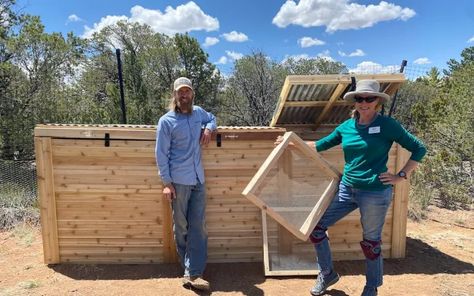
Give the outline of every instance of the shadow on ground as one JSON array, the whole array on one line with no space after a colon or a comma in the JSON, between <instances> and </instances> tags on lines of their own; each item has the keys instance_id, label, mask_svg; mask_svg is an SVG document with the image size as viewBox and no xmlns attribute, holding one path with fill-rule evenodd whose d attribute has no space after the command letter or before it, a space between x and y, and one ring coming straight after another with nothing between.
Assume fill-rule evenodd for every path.
<instances>
[{"instance_id":1,"label":"shadow on ground","mask_svg":"<svg viewBox=\"0 0 474 296\"><path fill-rule=\"evenodd\" d=\"M457 274L474 273L474 265L468 262L461 261L444 253L420 240L407 237L407 251L406 258L400 259L386 259L384 265L384 273L388 275L409 274L436 274L440 273ZM105 265L59 264L50 266L55 271L76 280L123 280L163 278L181 278L182 270L178 264L156 264L134 265L125 264L121 265ZM255 286L266 281L263 271L263 265L260 261L255 263L220 263L208 264L204 277L211 282L213 291L239 291L247 295L263 295L263 291ZM347 261L335 262L335 268L342 275L360 275L365 273L365 262L360 261ZM336 290L330 290L328 295L339 296L346 296L344 292ZM296 277L275 277L274 280L283 280ZM208 295L208 293L195 291L199 295ZM299 278L313 278L315 277L302 276Z\"/></svg>"},{"instance_id":2,"label":"shadow on ground","mask_svg":"<svg viewBox=\"0 0 474 296\"><path fill-rule=\"evenodd\" d=\"M71 278L78 280L132 280L160 278L180 278L182 275L182 268L177 264L136 264L138 265L124 264L120 265L114 264L101 264L95 265L73 264L58 264L49 266L55 271ZM208 265L204 276L211 284L213 292L220 291L239 291L246 295L252 295L259 296L265 294L256 285L265 281L262 263L215 263ZM197 295L209 295L209 292L202 292L194 290Z\"/></svg>"},{"instance_id":3,"label":"shadow on ground","mask_svg":"<svg viewBox=\"0 0 474 296\"><path fill-rule=\"evenodd\" d=\"M449 255L444 253L420 240L407 237L406 257L401 259L386 259L384 262L384 274L390 275L409 274L436 274L440 273L455 274L469 274L474 273L474 264L462 261ZM362 274L366 271L363 261L343 261L335 263L337 269L340 274L353 275Z\"/></svg>"}]
</instances>

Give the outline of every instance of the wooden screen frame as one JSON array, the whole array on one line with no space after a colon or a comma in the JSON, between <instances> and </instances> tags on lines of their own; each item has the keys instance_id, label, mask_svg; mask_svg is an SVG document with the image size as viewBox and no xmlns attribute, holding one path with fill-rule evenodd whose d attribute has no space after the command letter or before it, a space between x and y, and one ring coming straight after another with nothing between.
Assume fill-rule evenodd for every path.
<instances>
[{"instance_id":1,"label":"wooden screen frame","mask_svg":"<svg viewBox=\"0 0 474 296\"><path fill-rule=\"evenodd\" d=\"M319 271L315 263L314 269L298 269L276 270L272 270L270 260L271 262L269 247L268 229L267 216L266 212L262 210L261 212L262 216L262 228L263 246L263 250L264 272L265 276L296 276L317 275Z\"/></svg>"},{"instance_id":2,"label":"wooden screen frame","mask_svg":"<svg viewBox=\"0 0 474 296\"><path fill-rule=\"evenodd\" d=\"M283 135L283 140L271 153L248 184L242 193L248 199L294 235L301 240L306 241L326 209L329 205L338 187L341 173L328 162L318 153L312 149L300 138L294 132L288 132ZM290 223L273 208L267 204L256 195L256 192L268 174L275 166L285 151L290 145L300 151L310 160L320 167L323 173L331 178L330 183L323 193L321 197L313 208L303 224L299 229Z\"/></svg>"}]
</instances>

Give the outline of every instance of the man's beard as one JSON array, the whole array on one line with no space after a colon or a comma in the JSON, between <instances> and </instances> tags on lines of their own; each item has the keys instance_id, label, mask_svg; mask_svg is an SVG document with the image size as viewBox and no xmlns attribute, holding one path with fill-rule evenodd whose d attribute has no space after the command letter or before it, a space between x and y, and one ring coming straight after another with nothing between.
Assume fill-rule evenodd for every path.
<instances>
[{"instance_id":1,"label":"man's beard","mask_svg":"<svg viewBox=\"0 0 474 296\"><path fill-rule=\"evenodd\" d=\"M186 103L183 103L179 100L177 100L177 106L181 111L182 112L190 112L192 111L193 101L194 100L190 100Z\"/></svg>"}]
</instances>

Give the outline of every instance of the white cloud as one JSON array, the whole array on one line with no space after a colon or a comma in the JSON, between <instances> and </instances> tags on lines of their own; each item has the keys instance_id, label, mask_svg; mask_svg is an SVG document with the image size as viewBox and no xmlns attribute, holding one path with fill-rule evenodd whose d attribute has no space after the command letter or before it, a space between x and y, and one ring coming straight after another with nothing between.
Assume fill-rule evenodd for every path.
<instances>
[{"instance_id":1,"label":"white cloud","mask_svg":"<svg viewBox=\"0 0 474 296\"><path fill-rule=\"evenodd\" d=\"M240 32L232 31L231 32L222 34L222 35L227 41L232 42L244 42L248 40L248 36L245 34Z\"/></svg>"},{"instance_id":2,"label":"white cloud","mask_svg":"<svg viewBox=\"0 0 474 296\"><path fill-rule=\"evenodd\" d=\"M237 60L243 57L243 54L241 53L236 52L232 51L228 51L228 49L226 52L227 56L233 60Z\"/></svg>"},{"instance_id":3,"label":"white cloud","mask_svg":"<svg viewBox=\"0 0 474 296\"><path fill-rule=\"evenodd\" d=\"M206 36L205 41L203 45L205 47L209 47L214 45L218 43L219 41L219 39L214 37L207 37Z\"/></svg>"},{"instance_id":4,"label":"white cloud","mask_svg":"<svg viewBox=\"0 0 474 296\"><path fill-rule=\"evenodd\" d=\"M73 71L70 72L73 74L68 74L65 76L63 78L64 83L68 84L66 85L71 85L79 81L85 71L86 67L86 65L85 63L81 63L73 67Z\"/></svg>"},{"instance_id":5,"label":"white cloud","mask_svg":"<svg viewBox=\"0 0 474 296\"><path fill-rule=\"evenodd\" d=\"M229 59L225 56L221 56L220 59L215 63L218 64L227 64L228 60Z\"/></svg>"},{"instance_id":6,"label":"white cloud","mask_svg":"<svg viewBox=\"0 0 474 296\"><path fill-rule=\"evenodd\" d=\"M366 73L370 74L383 73L398 73L399 69L399 66L394 65L384 66L380 64L370 61L365 61L360 63L353 69L349 69L350 74L351 73Z\"/></svg>"},{"instance_id":7,"label":"white cloud","mask_svg":"<svg viewBox=\"0 0 474 296\"><path fill-rule=\"evenodd\" d=\"M315 59L320 58L325 59L329 61L334 61L334 60L330 55L329 49L320 53L315 56L311 56L307 54L289 55L285 55L284 59L280 62L282 63L286 62L289 58L293 58L292 59L297 61L303 59Z\"/></svg>"},{"instance_id":8,"label":"white cloud","mask_svg":"<svg viewBox=\"0 0 474 296\"><path fill-rule=\"evenodd\" d=\"M300 54L298 55L285 55L284 59L280 62L283 63L287 61L287 60L291 58L296 61L304 59L309 59L314 58L316 57L311 57L307 54Z\"/></svg>"},{"instance_id":9,"label":"white cloud","mask_svg":"<svg viewBox=\"0 0 474 296\"><path fill-rule=\"evenodd\" d=\"M362 5L353 3L349 0L334 0L330 1L324 0L300 0L298 4L293 0L288 0L281 6L279 11L273 19L272 23L281 28L284 28L292 24L307 27L311 27L326 26L326 32L333 32L341 30L367 28L372 26L379 22L399 19L405 21L415 16L416 12L409 8L403 8L400 6L382 1L377 5Z\"/></svg>"},{"instance_id":10,"label":"white cloud","mask_svg":"<svg viewBox=\"0 0 474 296\"><path fill-rule=\"evenodd\" d=\"M416 64L421 65L426 64L430 64L431 62L428 58L424 57L416 59L413 63Z\"/></svg>"},{"instance_id":11,"label":"white cloud","mask_svg":"<svg viewBox=\"0 0 474 296\"><path fill-rule=\"evenodd\" d=\"M82 36L84 38L90 38L96 32L98 32L108 26L113 25L120 21L128 21L128 18L125 16L108 16L101 18L100 22L93 25L93 28L87 27L89 26L84 26L84 32Z\"/></svg>"},{"instance_id":12,"label":"white cloud","mask_svg":"<svg viewBox=\"0 0 474 296\"><path fill-rule=\"evenodd\" d=\"M235 61L243 57L244 55L241 53L236 52L232 51L226 50L226 56L221 56L217 62L215 63L217 64L221 64L223 65L233 61Z\"/></svg>"},{"instance_id":13,"label":"white cloud","mask_svg":"<svg viewBox=\"0 0 474 296\"><path fill-rule=\"evenodd\" d=\"M303 37L298 40L298 44L303 48L305 48L313 46L323 45L326 43L316 38L307 37Z\"/></svg>"},{"instance_id":14,"label":"white cloud","mask_svg":"<svg viewBox=\"0 0 474 296\"><path fill-rule=\"evenodd\" d=\"M68 24L70 22L76 22L83 21L83 19L79 17L75 14L72 14L68 16L68 22L67 20Z\"/></svg>"},{"instance_id":15,"label":"white cloud","mask_svg":"<svg viewBox=\"0 0 474 296\"><path fill-rule=\"evenodd\" d=\"M163 14L160 10L148 9L138 5L132 7L130 11L131 17L123 16L106 16L102 18L99 23L95 23L92 28L86 26L83 37L88 38L94 33L107 26L112 25L119 21L136 22L149 25L155 32L159 32L168 35L173 35L176 33L183 33L191 31L197 31L201 30L210 31L214 31L219 29L219 23L218 19L205 14L197 4L192 1L185 4L177 6L176 9L168 5Z\"/></svg>"},{"instance_id":16,"label":"white cloud","mask_svg":"<svg viewBox=\"0 0 474 296\"><path fill-rule=\"evenodd\" d=\"M474 43L474 36L472 37L468 40L468 43Z\"/></svg>"},{"instance_id":17,"label":"white cloud","mask_svg":"<svg viewBox=\"0 0 474 296\"><path fill-rule=\"evenodd\" d=\"M9 11L8 10L3 3L4 2L3 0L0 4L0 17L1 23L0 21L0 26L4 26L2 27L7 28L10 24L10 16L7 11Z\"/></svg>"},{"instance_id":18,"label":"white cloud","mask_svg":"<svg viewBox=\"0 0 474 296\"><path fill-rule=\"evenodd\" d=\"M325 51L318 54L317 55L318 58L326 59L326 60L334 62L335 61L330 55L330 54L329 50L325 50Z\"/></svg>"},{"instance_id":19,"label":"white cloud","mask_svg":"<svg viewBox=\"0 0 474 296\"><path fill-rule=\"evenodd\" d=\"M366 55L364 51L360 49L355 49L357 50L351 53L347 54L341 51L338 51L339 55L343 57L355 57L364 56Z\"/></svg>"}]
</instances>

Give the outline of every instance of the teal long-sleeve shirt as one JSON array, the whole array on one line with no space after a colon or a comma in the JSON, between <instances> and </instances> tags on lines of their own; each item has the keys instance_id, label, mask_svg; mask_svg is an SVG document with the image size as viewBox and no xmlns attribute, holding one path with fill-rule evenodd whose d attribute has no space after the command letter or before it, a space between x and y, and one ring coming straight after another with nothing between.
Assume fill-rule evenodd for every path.
<instances>
[{"instance_id":1,"label":"teal long-sleeve shirt","mask_svg":"<svg viewBox=\"0 0 474 296\"><path fill-rule=\"evenodd\" d=\"M316 150L319 152L326 150L341 143L344 154L345 164L342 179L343 184L356 188L366 190L382 190L392 185L384 185L379 179L379 174L387 171L388 153L393 143L396 142L412 153L410 159L420 162L426 153L426 149L422 142L406 130L393 118L378 115L378 117L369 125L365 127L359 127L353 118L347 120L338 126L332 133L316 142Z\"/></svg>"}]
</instances>

